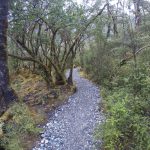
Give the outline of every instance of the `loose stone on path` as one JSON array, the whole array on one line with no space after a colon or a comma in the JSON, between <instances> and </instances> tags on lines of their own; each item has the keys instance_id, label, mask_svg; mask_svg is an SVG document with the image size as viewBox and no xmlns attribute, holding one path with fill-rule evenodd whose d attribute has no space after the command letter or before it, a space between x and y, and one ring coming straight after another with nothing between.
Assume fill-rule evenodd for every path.
<instances>
[{"instance_id":1,"label":"loose stone on path","mask_svg":"<svg viewBox=\"0 0 150 150\"><path fill-rule=\"evenodd\" d=\"M74 79L76 83L78 91L70 97L67 103L60 107L56 109L54 113L49 119L44 127L44 131L41 135L41 141L39 141L37 145L33 150L96 150L97 148L95 147L96 143L100 143L100 141L95 141L93 135L94 130L97 124L101 123L104 119L104 117L100 111L99 113L99 107L98 107L100 100L100 93L99 88L92 83L88 80L80 77L78 71L78 69L74 69Z\"/></svg>"}]
</instances>

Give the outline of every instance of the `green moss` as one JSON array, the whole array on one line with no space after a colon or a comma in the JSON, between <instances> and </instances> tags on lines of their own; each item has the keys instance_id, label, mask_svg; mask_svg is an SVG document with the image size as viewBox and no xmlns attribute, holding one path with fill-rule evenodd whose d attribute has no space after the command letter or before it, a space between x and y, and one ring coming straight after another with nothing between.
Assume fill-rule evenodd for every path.
<instances>
[{"instance_id":1,"label":"green moss","mask_svg":"<svg viewBox=\"0 0 150 150\"><path fill-rule=\"evenodd\" d=\"M11 112L13 116L11 120L4 125L4 129L5 133L3 138L1 139L0 144L1 145L7 150L23 150L23 144L25 143L24 138L28 135L35 134L35 135L39 133L40 129L36 127L35 121L34 120L31 115L31 113L27 105L26 105L22 103L15 103L11 108Z\"/></svg>"}]
</instances>

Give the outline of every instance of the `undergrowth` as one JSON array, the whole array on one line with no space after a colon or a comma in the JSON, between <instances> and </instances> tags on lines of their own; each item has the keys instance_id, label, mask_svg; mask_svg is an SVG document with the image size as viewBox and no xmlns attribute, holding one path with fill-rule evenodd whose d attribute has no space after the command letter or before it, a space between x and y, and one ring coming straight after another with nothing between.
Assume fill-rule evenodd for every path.
<instances>
[{"instance_id":1,"label":"undergrowth","mask_svg":"<svg viewBox=\"0 0 150 150\"><path fill-rule=\"evenodd\" d=\"M134 59L128 60L123 63L121 61L124 57L124 51L131 52L132 49L127 48L126 50L123 46L118 46L117 42L113 40L107 41L103 40L103 38L96 35L99 42L95 41L91 43L84 53L82 53L80 62L81 66L91 80L101 85L101 89L102 103L100 104L101 110L103 110L105 117L105 121L99 125L95 130L95 138L102 141L101 149L106 150L150 150L150 87L150 70L149 49L146 50ZM115 48L115 51L112 49Z\"/></svg>"},{"instance_id":2,"label":"undergrowth","mask_svg":"<svg viewBox=\"0 0 150 150\"><path fill-rule=\"evenodd\" d=\"M0 131L3 129L3 135L1 139L0 137L0 150L2 146L5 150L23 150L30 149L33 145L33 143L37 140L39 133L42 130L38 128L37 129L37 125L42 123L45 121L46 117L46 112L48 112L63 103L67 98L70 95L76 91L76 87L67 85L62 86L58 86L51 90L47 89L45 82L37 75L30 73L27 70L23 71L20 71L18 75L14 74L11 76L12 80L12 86L15 90L16 91L19 98L19 102L16 103L9 108L9 110L11 114L10 116L12 116L8 121L4 122L0 122L0 127ZM1 129L1 125L3 125L3 128L2 127Z\"/></svg>"},{"instance_id":3,"label":"undergrowth","mask_svg":"<svg viewBox=\"0 0 150 150\"><path fill-rule=\"evenodd\" d=\"M11 119L7 122L5 124L3 128L4 132L4 136L0 139L0 146L6 149L7 150L23 150L26 143L25 139L27 135L35 135L39 133L41 129L36 127L36 122L31 113L27 105L26 105L22 103L16 103L9 109L11 109L12 119Z\"/></svg>"},{"instance_id":4,"label":"undergrowth","mask_svg":"<svg viewBox=\"0 0 150 150\"><path fill-rule=\"evenodd\" d=\"M95 134L96 138L103 140L103 148L106 150L150 150L150 117L149 119L150 111L150 81L149 70L147 65L143 65L136 70L128 71L128 78L122 71L117 78L117 79L112 81L111 85L111 89L107 86L103 86L101 93L103 100L103 106L105 111L106 117L106 121L96 129ZM127 66L130 67L132 66Z\"/></svg>"}]
</instances>

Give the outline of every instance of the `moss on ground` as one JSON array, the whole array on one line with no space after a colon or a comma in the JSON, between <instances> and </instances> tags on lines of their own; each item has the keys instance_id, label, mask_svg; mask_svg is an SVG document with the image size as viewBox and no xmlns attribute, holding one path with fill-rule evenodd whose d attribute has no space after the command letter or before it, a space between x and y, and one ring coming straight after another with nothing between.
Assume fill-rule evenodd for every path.
<instances>
[{"instance_id":1,"label":"moss on ground","mask_svg":"<svg viewBox=\"0 0 150 150\"><path fill-rule=\"evenodd\" d=\"M27 150L32 148L39 137L39 132L40 130L36 127L40 124L44 124L47 119L47 112L49 112L53 110L60 105L62 105L68 98L72 93L76 92L76 87L74 86L64 85L56 86L55 88L51 89L47 89L47 87L45 81L38 75L32 73L27 70L23 70L16 74L11 75L11 83L13 88L16 92L19 98L19 102L15 103L11 108L10 107L12 116L8 121L4 122L4 133L0 140L0 146L2 146L9 150L17 150L15 149L23 150Z\"/></svg>"}]
</instances>

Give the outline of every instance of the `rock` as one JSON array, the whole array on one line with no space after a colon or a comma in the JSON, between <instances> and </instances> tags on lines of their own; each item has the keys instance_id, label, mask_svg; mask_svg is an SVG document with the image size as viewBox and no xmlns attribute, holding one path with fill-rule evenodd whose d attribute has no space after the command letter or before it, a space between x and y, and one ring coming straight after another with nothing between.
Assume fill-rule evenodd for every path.
<instances>
[{"instance_id":1,"label":"rock","mask_svg":"<svg viewBox=\"0 0 150 150\"><path fill-rule=\"evenodd\" d=\"M47 139L43 138L41 141L42 144L47 144L49 141Z\"/></svg>"},{"instance_id":2,"label":"rock","mask_svg":"<svg viewBox=\"0 0 150 150\"><path fill-rule=\"evenodd\" d=\"M93 150L97 150L94 145L102 145L98 142L94 141L93 133L95 128L98 123L100 123L105 120L103 114L99 112L99 104L100 100L99 95L99 89L94 84L89 81L79 77L77 70L76 68L74 71L74 76L76 83L78 89L77 92L70 96L68 102L56 109L55 110L52 116L48 119L48 123L45 125L44 129L44 133L41 134L42 139L39 143L38 149L32 149L35 150ZM53 92L50 94L55 95L55 91L53 94Z\"/></svg>"},{"instance_id":3,"label":"rock","mask_svg":"<svg viewBox=\"0 0 150 150\"><path fill-rule=\"evenodd\" d=\"M55 116L56 117L59 115L56 113Z\"/></svg>"},{"instance_id":4,"label":"rock","mask_svg":"<svg viewBox=\"0 0 150 150\"><path fill-rule=\"evenodd\" d=\"M46 144L50 141L47 140L45 140L45 144Z\"/></svg>"},{"instance_id":5,"label":"rock","mask_svg":"<svg viewBox=\"0 0 150 150\"><path fill-rule=\"evenodd\" d=\"M40 144L40 147L44 147L44 144Z\"/></svg>"},{"instance_id":6,"label":"rock","mask_svg":"<svg viewBox=\"0 0 150 150\"><path fill-rule=\"evenodd\" d=\"M44 138L45 136L45 134L41 134L41 137Z\"/></svg>"}]
</instances>

